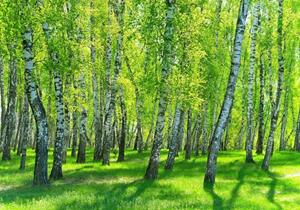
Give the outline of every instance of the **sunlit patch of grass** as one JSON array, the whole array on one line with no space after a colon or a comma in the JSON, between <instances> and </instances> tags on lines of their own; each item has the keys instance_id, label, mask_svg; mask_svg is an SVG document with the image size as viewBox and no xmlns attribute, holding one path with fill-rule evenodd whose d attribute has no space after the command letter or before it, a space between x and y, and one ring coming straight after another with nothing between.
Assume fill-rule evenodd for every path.
<instances>
[{"instance_id":1,"label":"sunlit patch of grass","mask_svg":"<svg viewBox=\"0 0 300 210\"><path fill-rule=\"evenodd\" d=\"M218 160L218 170L215 188L211 191L204 190L202 185L206 161L206 157L200 157L185 161L183 155L177 158L173 171L165 171L163 167L168 151L162 151L161 163L159 173L159 179L155 181L145 181L143 177L149 156L149 151L139 155L134 151L126 151L126 161L121 163L116 162L116 156L112 153L112 161L110 166L102 166L100 162L92 162L93 150L87 150L87 164L76 164L74 158L68 157L67 164L63 165L64 179L52 183L47 187L32 186L32 181L34 162L34 153L30 148L28 153L27 167L25 171L19 171L19 157L14 155L12 160L8 162L0 162L0 209L41 209L46 210L85 209L188 209L297 209L300 205L300 177L294 175L300 172L300 154L293 152L276 152L272 159L270 172L265 172L260 169L263 156L255 156L255 164L244 164L244 152L233 151L220 153ZM49 172L52 164L52 150L49 154Z\"/></svg>"}]
</instances>

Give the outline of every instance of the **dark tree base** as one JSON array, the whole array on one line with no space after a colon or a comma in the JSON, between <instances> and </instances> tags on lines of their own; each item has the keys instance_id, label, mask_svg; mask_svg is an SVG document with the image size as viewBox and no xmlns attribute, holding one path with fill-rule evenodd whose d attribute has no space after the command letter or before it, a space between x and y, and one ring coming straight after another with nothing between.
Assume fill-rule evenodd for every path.
<instances>
[{"instance_id":1,"label":"dark tree base","mask_svg":"<svg viewBox=\"0 0 300 210\"><path fill-rule=\"evenodd\" d=\"M76 163L85 163L86 161L85 162L85 157L78 157L76 161Z\"/></svg>"},{"instance_id":2,"label":"dark tree base","mask_svg":"<svg viewBox=\"0 0 300 210\"><path fill-rule=\"evenodd\" d=\"M203 184L204 189L212 189L214 187L215 179L215 175L211 174L205 174L205 176Z\"/></svg>"},{"instance_id":3,"label":"dark tree base","mask_svg":"<svg viewBox=\"0 0 300 210\"><path fill-rule=\"evenodd\" d=\"M263 154L262 151L256 151L257 156L258 155L262 155Z\"/></svg>"},{"instance_id":4,"label":"dark tree base","mask_svg":"<svg viewBox=\"0 0 300 210\"><path fill-rule=\"evenodd\" d=\"M109 166L110 165L110 161L108 160L103 159L102 164L102 165L106 165Z\"/></svg>"},{"instance_id":5,"label":"dark tree base","mask_svg":"<svg viewBox=\"0 0 300 210\"><path fill-rule=\"evenodd\" d=\"M49 185L49 179L48 181L47 177L42 176L40 177L35 177L33 181L33 185L41 185L39 186L44 185Z\"/></svg>"},{"instance_id":6,"label":"dark tree base","mask_svg":"<svg viewBox=\"0 0 300 210\"><path fill-rule=\"evenodd\" d=\"M174 163L174 159L171 159L167 160L167 162L164 168L166 169L164 170L172 170L173 168Z\"/></svg>"},{"instance_id":7,"label":"dark tree base","mask_svg":"<svg viewBox=\"0 0 300 210\"><path fill-rule=\"evenodd\" d=\"M246 162L245 160L246 163L251 163L255 164L255 160L254 162L253 158L246 158Z\"/></svg>"},{"instance_id":8,"label":"dark tree base","mask_svg":"<svg viewBox=\"0 0 300 210\"><path fill-rule=\"evenodd\" d=\"M9 151L5 149L3 151L2 159L3 161L7 161L11 160L10 151Z\"/></svg>"},{"instance_id":9,"label":"dark tree base","mask_svg":"<svg viewBox=\"0 0 300 210\"><path fill-rule=\"evenodd\" d=\"M265 171L269 171L269 166L267 164L263 163L261 169Z\"/></svg>"},{"instance_id":10,"label":"dark tree base","mask_svg":"<svg viewBox=\"0 0 300 210\"><path fill-rule=\"evenodd\" d=\"M26 155L22 155L20 164L20 168L18 169L22 170L26 170L25 169Z\"/></svg>"},{"instance_id":11,"label":"dark tree base","mask_svg":"<svg viewBox=\"0 0 300 210\"><path fill-rule=\"evenodd\" d=\"M173 168L174 167L170 165L166 165L164 168L166 169L164 170L168 170L171 171Z\"/></svg>"},{"instance_id":12,"label":"dark tree base","mask_svg":"<svg viewBox=\"0 0 300 210\"><path fill-rule=\"evenodd\" d=\"M76 151L72 150L71 155L71 157L75 158L76 156Z\"/></svg>"},{"instance_id":13,"label":"dark tree base","mask_svg":"<svg viewBox=\"0 0 300 210\"><path fill-rule=\"evenodd\" d=\"M125 161L124 157L118 157L117 162L121 162Z\"/></svg>"},{"instance_id":14,"label":"dark tree base","mask_svg":"<svg viewBox=\"0 0 300 210\"><path fill-rule=\"evenodd\" d=\"M144 175L144 179L149 180L154 180L158 178L158 166L157 166L150 164L147 169L146 172L145 177Z\"/></svg>"},{"instance_id":15,"label":"dark tree base","mask_svg":"<svg viewBox=\"0 0 300 210\"><path fill-rule=\"evenodd\" d=\"M95 150L94 155L93 161L94 160L96 162L100 162L101 160L101 151L97 150Z\"/></svg>"},{"instance_id":16,"label":"dark tree base","mask_svg":"<svg viewBox=\"0 0 300 210\"><path fill-rule=\"evenodd\" d=\"M62 169L60 168L54 168L56 169L52 169L50 176L50 179L53 180L58 180L63 178Z\"/></svg>"},{"instance_id":17,"label":"dark tree base","mask_svg":"<svg viewBox=\"0 0 300 210\"><path fill-rule=\"evenodd\" d=\"M12 159L9 157L4 157L3 155L2 160L3 161L8 161Z\"/></svg>"},{"instance_id":18,"label":"dark tree base","mask_svg":"<svg viewBox=\"0 0 300 210\"><path fill-rule=\"evenodd\" d=\"M77 158L76 163L85 163L86 161L85 148L83 149L79 149L79 151L77 155Z\"/></svg>"}]
</instances>

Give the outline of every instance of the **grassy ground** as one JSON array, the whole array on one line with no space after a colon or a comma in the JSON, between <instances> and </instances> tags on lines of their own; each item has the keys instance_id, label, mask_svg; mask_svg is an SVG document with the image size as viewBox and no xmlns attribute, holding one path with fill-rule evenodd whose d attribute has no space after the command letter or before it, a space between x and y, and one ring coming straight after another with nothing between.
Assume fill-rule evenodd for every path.
<instances>
[{"instance_id":1,"label":"grassy ground","mask_svg":"<svg viewBox=\"0 0 300 210\"><path fill-rule=\"evenodd\" d=\"M272 166L269 173L260 170L262 156L256 156L257 164L244 164L244 152L231 152L221 153L218 162L218 172L214 191L205 191L202 186L206 157L201 157L186 161L181 157L177 160L173 172L165 172L163 167L167 152L163 151L159 180L153 182L142 180L149 155L148 151L142 154L127 150L126 156L127 160L121 164L113 161L109 167L91 161L92 157L92 150L87 151L88 160L87 164L76 164L74 158L69 158L67 164L63 166L64 174L64 179L53 183L47 187L35 187L31 185L33 172L34 154L30 149L26 170L22 172L18 170L19 164L19 157L14 156L11 162L0 162L0 209L15 209L46 210L54 209L58 210L73 209L79 210L102 209L149 209L153 210L160 209L262 209L300 209L300 153L284 152L276 152L271 162ZM52 161L52 156L48 159Z\"/></svg>"}]
</instances>

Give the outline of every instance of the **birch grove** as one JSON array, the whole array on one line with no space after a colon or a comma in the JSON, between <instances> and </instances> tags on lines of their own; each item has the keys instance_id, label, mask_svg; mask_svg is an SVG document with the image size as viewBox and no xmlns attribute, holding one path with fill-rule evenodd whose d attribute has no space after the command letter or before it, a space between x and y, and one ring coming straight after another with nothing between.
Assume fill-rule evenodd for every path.
<instances>
[{"instance_id":1,"label":"birch grove","mask_svg":"<svg viewBox=\"0 0 300 210\"><path fill-rule=\"evenodd\" d=\"M77 175L84 179L95 178L97 184L106 182L106 174L110 174L116 183L120 181L115 174L131 172L133 177L140 176L140 183L134 178L123 182L131 186L174 177L190 177L189 171L197 168L198 182L203 179L203 190L220 203L215 193L223 183L225 174L233 172L239 177L229 179L243 183L252 169L260 176L266 175L274 188L279 179L274 171L283 155L296 157L300 149L300 73L300 41L299 37L300 5L296 0L252 1L248 0L188 1L176 0L152 1L122 0L88 1L66 0L11 1L3 0L0 5L0 131L1 172L18 162L17 171L26 174L30 169L33 185L58 186ZM229 207L236 200L232 199L222 204L220 210ZM128 166L133 162L137 162L134 170ZM240 186L237 185L233 195L238 194ZM297 168L292 168L293 173L298 173ZM224 163L226 158L234 160ZM191 180L185 180L184 187Z\"/></svg>"}]
</instances>

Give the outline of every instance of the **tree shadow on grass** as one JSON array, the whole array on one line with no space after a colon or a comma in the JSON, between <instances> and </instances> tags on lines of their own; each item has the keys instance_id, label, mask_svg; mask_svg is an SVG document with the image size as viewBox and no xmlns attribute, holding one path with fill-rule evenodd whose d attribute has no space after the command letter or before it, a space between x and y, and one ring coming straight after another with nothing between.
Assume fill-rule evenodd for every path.
<instances>
[{"instance_id":1,"label":"tree shadow on grass","mask_svg":"<svg viewBox=\"0 0 300 210\"><path fill-rule=\"evenodd\" d=\"M223 199L217 194L216 194L214 189L212 185L205 185L203 188L205 191L206 192L210 195L213 200L213 204L212 209L214 210L218 210L223 209Z\"/></svg>"},{"instance_id":2,"label":"tree shadow on grass","mask_svg":"<svg viewBox=\"0 0 300 210\"><path fill-rule=\"evenodd\" d=\"M76 169L69 167L70 169L64 171L64 179L54 183L49 187L33 187L30 180L29 184L24 183L22 187L13 187L0 191L0 200L4 205L12 202L21 203L27 200L41 200L47 197L50 199L71 193L75 193L82 194L83 197L93 195L95 200L73 198L69 200L54 204L56 208L61 210L66 209L66 205L70 209L116 209L120 208L119 206L132 209L138 205L142 208L144 203L146 207L148 203L153 202L167 201L176 205L179 209L188 207L192 208L208 206L207 209L211 208L208 203L201 203L195 200L188 204L181 202L172 202L175 200L185 199L187 195L178 189L172 184L164 184L158 181L147 181L140 178L143 177L145 170L144 164L139 164L131 160L139 160L147 157L143 155L139 156L130 153L127 161L119 168L111 168L94 165L83 165ZM250 167L249 165L241 164L234 161L219 164L218 174L226 180L239 179L236 185L232 190L231 197L225 207L224 200L212 189L205 190L213 200L213 209L232 209L239 195L240 189L245 182L249 184L253 182L256 185L265 184L259 177L268 175L271 179L269 186L269 190L266 196L269 201L275 205L279 209L283 209L275 200L276 185L283 185L283 183L277 180L275 174L262 172L259 167ZM189 177L198 177L202 175L205 167L205 158L199 158L189 161L179 159L175 163L173 172L160 171L159 179L173 179ZM20 172L6 167L4 173L13 175ZM295 195L299 190L292 188L294 186L286 186L287 190L294 190ZM283 155L278 159L282 160L290 157ZM246 175L251 176L252 180L245 180ZM166 162L162 161L161 166ZM183 206L184 204L191 206Z\"/></svg>"},{"instance_id":3,"label":"tree shadow on grass","mask_svg":"<svg viewBox=\"0 0 300 210\"><path fill-rule=\"evenodd\" d=\"M155 181L151 181L142 179L138 179L128 183L105 185L100 185L94 195L95 195L94 199L90 202L83 200L74 199L69 201L65 203L58 203L56 207L57 210L74 209L137 209L148 209L147 205L154 200L158 202L163 200L173 202L175 197L179 199L183 200L185 196L182 192L175 189L172 185L164 184L159 184ZM192 205L204 205L196 202Z\"/></svg>"},{"instance_id":4,"label":"tree shadow on grass","mask_svg":"<svg viewBox=\"0 0 300 210\"><path fill-rule=\"evenodd\" d=\"M244 179L247 173L246 171L247 165L248 164L244 164L240 169L238 173L238 180L239 180L238 182L233 189L231 193L231 196L228 202L228 209L232 209L235 202L238 196L240 189L245 182L245 180Z\"/></svg>"},{"instance_id":5,"label":"tree shadow on grass","mask_svg":"<svg viewBox=\"0 0 300 210\"><path fill-rule=\"evenodd\" d=\"M267 172L268 175L271 179L270 186L269 190L267 194L267 199L272 203L279 209L283 209L281 205L277 202L275 200L275 196L277 183L278 181L275 174L270 172Z\"/></svg>"}]
</instances>

